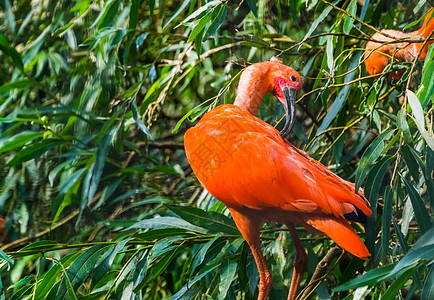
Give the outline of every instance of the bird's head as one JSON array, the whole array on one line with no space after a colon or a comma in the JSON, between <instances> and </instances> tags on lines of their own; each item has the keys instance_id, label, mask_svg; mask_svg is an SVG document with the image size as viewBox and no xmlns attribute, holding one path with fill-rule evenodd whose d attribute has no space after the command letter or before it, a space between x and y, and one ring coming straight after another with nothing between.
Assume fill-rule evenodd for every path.
<instances>
[{"instance_id":1,"label":"bird's head","mask_svg":"<svg viewBox=\"0 0 434 300\"><path fill-rule=\"evenodd\" d=\"M302 80L300 75L292 68L282 64L280 61L273 60L253 64L246 68L241 75L238 87L237 95L234 104L250 112L251 114L256 115L258 111L260 103L265 95L269 93L273 94L284 106L286 113L286 120L284 128L280 133L282 137L286 137L291 130L294 123L295 113L295 106L296 98L302 87Z\"/></svg>"},{"instance_id":2,"label":"bird's head","mask_svg":"<svg viewBox=\"0 0 434 300\"><path fill-rule=\"evenodd\" d=\"M295 107L296 99L302 88L302 79L298 72L293 69L292 68L276 62L270 69L271 73L271 77L273 81L273 89L271 93L282 103L285 109L286 114L286 118L285 125L281 132L280 131L282 137L286 137L289 133L294 125L295 117Z\"/></svg>"}]
</instances>

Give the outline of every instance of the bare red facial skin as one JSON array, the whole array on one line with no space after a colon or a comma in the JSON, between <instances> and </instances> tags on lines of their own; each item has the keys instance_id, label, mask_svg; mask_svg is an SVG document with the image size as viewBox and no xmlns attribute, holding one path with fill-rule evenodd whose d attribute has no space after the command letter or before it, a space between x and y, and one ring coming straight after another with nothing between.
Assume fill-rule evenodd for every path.
<instances>
[{"instance_id":1,"label":"bare red facial skin","mask_svg":"<svg viewBox=\"0 0 434 300\"><path fill-rule=\"evenodd\" d=\"M286 106L285 101L282 89L286 87L291 88L297 90L297 96L298 96L302 87L302 82L301 77L297 72L296 74L290 75L288 79L284 78L280 76L275 78L274 81L274 89L271 93L277 98Z\"/></svg>"}]
</instances>

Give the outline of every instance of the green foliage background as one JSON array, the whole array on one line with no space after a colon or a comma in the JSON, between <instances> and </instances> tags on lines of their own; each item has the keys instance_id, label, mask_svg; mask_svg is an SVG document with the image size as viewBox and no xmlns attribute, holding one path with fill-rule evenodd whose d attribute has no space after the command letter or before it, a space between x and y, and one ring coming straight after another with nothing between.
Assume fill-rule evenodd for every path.
<instances>
[{"instance_id":1,"label":"green foliage background","mask_svg":"<svg viewBox=\"0 0 434 300\"><path fill-rule=\"evenodd\" d=\"M0 299L255 299L258 275L250 250L240 235L223 204L210 196L200 185L189 167L183 149L183 134L204 113L218 104L233 102L240 72L246 65L278 55L304 76L304 87L297 107L297 119L290 141L342 177L364 188L374 214L365 225L354 224L373 255L365 262L346 254L335 258L324 276L314 283L313 298L353 299L356 295L376 299L412 298L434 299L434 236L432 209L434 202L434 151L427 145L432 137L434 86L434 51L432 45L424 62L391 64L379 78L370 77L363 64L364 45L376 28L417 29L431 1L335 1L332 5L326 1L199 1L112 0L106 1L2 0L0 8L0 213L5 217L7 233L2 237ZM286 299L292 272L293 247L288 233L277 224L266 223L262 231L262 247L274 278L271 299ZM318 262L334 244L330 239L310 234L298 227L310 261L301 286L307 286ZM280 128L283 109L269 94L261 106L259 117ZM406 72L400 82L388 82L388 72L398 69Z\"/></svg>"}]
</instances>

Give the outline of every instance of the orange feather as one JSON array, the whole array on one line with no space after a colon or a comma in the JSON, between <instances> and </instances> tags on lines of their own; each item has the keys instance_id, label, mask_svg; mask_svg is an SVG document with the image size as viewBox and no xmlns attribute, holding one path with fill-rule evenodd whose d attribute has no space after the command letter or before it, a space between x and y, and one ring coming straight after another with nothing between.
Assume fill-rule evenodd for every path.
<instances>
[{"instance_id":1,"label":"orange feather","mask_svg":"<svg viewBox=\"0 0 434 300\"><path fill-rule=\"evenodd\" d=\"M422 49L423 43L410 43L406 42L394 43L389 43L395 40L392 38L401 39L418 39L428 37L434 29L434 18L432 15L433 9L432 7L424 20L422 27L417 31L406 33L399 31L386 29L380 30L389 36L385 36L380 33L376 33L370 38L376 41L370 41L367 43L364 55L365 59L365 64L369 74L373 75L381 73L390 62L392 56L394 56L396 62L404 61L409 62L413 61L418 55L419 51L421 52L419 57L420 61L425 59L428 50L428 46L434 42L429 40ZM390 79L394 79L399 80L402 76L404 72L400 70L390 73ZM383 43L388 43L390 44L383 45Z\"/></svg>"},{"instance_id":2,"label":"orange feather","mask_svg":"<svg viewBox=\"0 0 434 300\"><path fill-rule=\"evenodd\" d=\"M354 185L333 174L329 169L283 139L275 128L254 116L264 95L270 91L282 102L279 82L290 85L297 90L301 90L301 78L295 70L276 62L265 62L252 65L243 72L234 105L222 105L205 114L196 126L186 132L184 142L187 157L194 172L201 183L213 196L224 203L229 209L239 229L250 245L260 272L260 288L259 299L266 299L271 286L271 278L260 250L259 241L259 225L261 220L269 220L286 224L290 231L297 250L293 280L290 291L289 299L293 299L300 280L306 256L292 224L296 223L304 225L308 229L325 233L344 249L365 260L369 255L368 250L344 217L345 214L356 212L358 207L366 216L371 215L361 189L356 195Z\"/></svg>"}]
</instances>

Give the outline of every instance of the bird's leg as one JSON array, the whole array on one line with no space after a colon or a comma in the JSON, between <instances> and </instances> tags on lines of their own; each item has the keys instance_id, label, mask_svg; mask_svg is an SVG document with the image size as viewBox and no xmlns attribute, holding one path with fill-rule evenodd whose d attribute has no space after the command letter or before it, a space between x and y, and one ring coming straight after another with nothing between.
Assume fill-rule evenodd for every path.
<instances>
[{"instance_id":1,"label":"bird's leg","mask_svg":"<svg viewBox=\"0 0 434 300\"><path fill-rule=\"evenodd\" d=\"M239 230L249 245L255 260L256 264L258 268L260 280L259 283L259 291L258 300L266 300L271 290L272 284L272 277L267 267L266 262L260 247L259 231L260 225L260 221L257 216L250 216L242 214L232 209L229 209L234 220Z\"/></svg>"},{"instance_id":2,"label":"bird's leg","mask_svg":"<svg viewBox=\"0 0 434 300\"><path fill-rule=\"evenodd\" d=\"M307 260L307 256L303 246L299 238L296 230L293 224L289 222L285 223L285 224L289 230L293 242L295 247L295 253L293 275L292 279L289 293L288 300L295 300L298 287L299 287L306 264Z\"/></svg>"}]
</instances>

